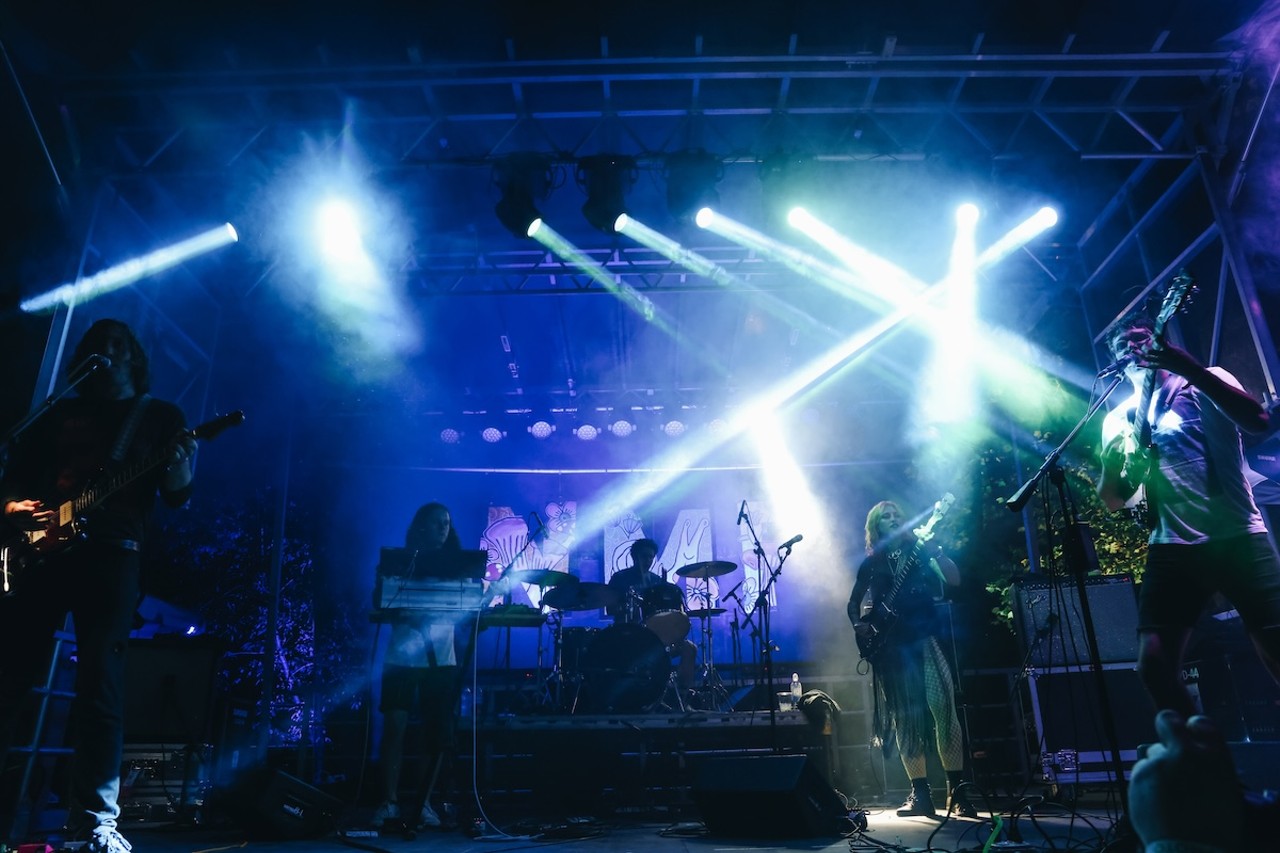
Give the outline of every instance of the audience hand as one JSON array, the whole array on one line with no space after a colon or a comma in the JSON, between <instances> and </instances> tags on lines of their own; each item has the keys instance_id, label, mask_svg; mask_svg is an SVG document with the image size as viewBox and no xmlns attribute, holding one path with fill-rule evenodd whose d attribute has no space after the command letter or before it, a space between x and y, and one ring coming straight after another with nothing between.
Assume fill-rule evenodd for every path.
<instances>
[{"instance_id":1,"label":"audience hand","mask_svg":"<svg viewBox=\"0 0 1280 853\"><path fill-rule=\"evenodd\" d=\"M1222 736L1206 716L1194 716L1187 722L1173 710L1162 710L1156 717L1155 723L1160 742L1152 745L1144 758L1133 766L1129 787L1130 817L1135 830L1146 845L1161 840L1192 842L1225 850L1240 849L1245 806L1241 787L1237 779L1231 755Z\"/></svg>"}]
</instances>

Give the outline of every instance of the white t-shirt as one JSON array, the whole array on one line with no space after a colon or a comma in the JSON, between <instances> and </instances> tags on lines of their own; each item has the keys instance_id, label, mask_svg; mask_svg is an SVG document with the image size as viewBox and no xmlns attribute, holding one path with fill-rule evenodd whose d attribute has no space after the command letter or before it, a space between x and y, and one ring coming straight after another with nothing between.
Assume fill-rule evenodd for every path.
<instances>
[{"instance_id":1,"label":"white t-shirt","mask_svg":"<svg viewBox=\"0 0 1280 853\"><path fill-rule=\"evenodd\" d=\"M1159 412L1159 419L1151 433L1157 462L1145 485L1147 497L1155 503L1158 521L1149 541L1153 544L1200 544L1207 541L1267 531L1246 476L1246 468L1239 429L1204 393L1179 376L1169 375L1154 393L1149 418ZM1137 392L1105 416L1102 433L1104 444L1129 426L1130 415L1139 403ZM1236 378L1221 368L1213 367L1208 369L1233 387L1241 388Z\"/></svg>"}]
</instances>

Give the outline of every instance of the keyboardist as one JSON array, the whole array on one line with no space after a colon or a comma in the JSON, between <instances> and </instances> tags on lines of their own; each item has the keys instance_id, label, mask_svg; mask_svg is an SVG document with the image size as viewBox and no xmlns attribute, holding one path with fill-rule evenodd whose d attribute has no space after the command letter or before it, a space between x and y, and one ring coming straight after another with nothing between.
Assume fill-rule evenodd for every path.
<instances>
[{"instance_id":1,"label":"keyboardist","mask_svg":"<svg viewBox=\"0 0 1280 853\"><path fill-rule=\"evenodd\" d=\"M372 824L377 827L416 828L441 826L441 819L430 801L436 789L447 790L454 723L453 710L457 680L457 653L454 640L454 625L435 622L425 615L416 619L409 610L394 620L383 666L380 707L384 721L380 757L385 800L375 809ZM417 552L462 549L447 506L434 501L419 508L406 533L406 550ZM399 800L399 788L408 724L416 701L423 719L421 784L414 787L425 792L420 811L402 810Z\"/></svg>"}]
</instances>

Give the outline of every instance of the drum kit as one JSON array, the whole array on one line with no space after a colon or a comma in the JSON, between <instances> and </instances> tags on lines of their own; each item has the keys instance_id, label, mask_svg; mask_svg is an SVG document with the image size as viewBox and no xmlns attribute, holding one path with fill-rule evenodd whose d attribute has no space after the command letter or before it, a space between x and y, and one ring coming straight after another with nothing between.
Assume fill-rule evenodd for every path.
<instances>
[{"instance_id":1,"label":"drum kit","mask_svg":"<svg viewBox=\"0 0 1280 853\"><path fill-rule=\"evenodd\" d=\"M607 584L581 581L566 573L547 570L531 570L512 573L513 580L541 587L541 603L551 609L555 647L553 671L549 679L548 700L553 707L571 713L638 713L658 706L673 707L663 700L671 691L674 695L674 707L686 710L671 659L686 648L693 620L700 620L702 671L699 685L692 690L691 704L706 710L720 709L727 695L714 667L712 651L712 618L726 612L724 608L707 606L711 600L708 580L736 570L735 563L713 560L689 564L674 571L689 582L690 598L703 603L701 608L687 609L685 595L677 585L663 580L630 588L625 594ZM603 628L563 627L564 613L607 609L615 618L614 624Z\"/></svg>"}]
</instances>

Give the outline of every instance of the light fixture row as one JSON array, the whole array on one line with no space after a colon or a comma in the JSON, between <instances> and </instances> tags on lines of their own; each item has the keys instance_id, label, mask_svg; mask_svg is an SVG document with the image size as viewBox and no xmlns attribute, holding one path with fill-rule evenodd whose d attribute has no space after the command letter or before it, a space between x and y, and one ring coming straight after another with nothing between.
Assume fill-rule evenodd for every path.
<instances>
[{"instance_id":1,"label":"light fixture row","mask_svg":"<svg viewBox=\"0 0 1280 853\"><path fill-rule=\"evenodd\" d=\"M538 205L565 181L563 166L548 154L519 152L505 156L494 164L490 177L501 195L494 209L499 222L517 237L531 236L542 216ZM584 217L592 226L605 233L615 233L618 217L626 212L626 194L637 180L640 166L635 156L603 153L581 157L573 162L573 176L587 198L581 209ZM665 154L659 164L667 184L666 202L669 213L678 221L689 221L699 208L718 205L719 197L716 186L724 174L723 159L700 148Z\"/></svg>"},{"instance_id":2,"label":"light fixture row","mask_svg":"<svg viewBox=\"0 0 1280 853\"><path fill-rule=\"evenodd\" d=\"M641 427L634 422L622 417L603 425L581 423L572 428L571 434L580 441L591 442L607 436L616 439L627 439L641 432ZM671 439L677 439L689 432L694 428L687 422L674 417L655 425L654 430ZM547 420L539 419L526 427L526 431L536 440L548 440L557 430L556 425ZM508 432L490 424L479 431L479 436L486 443L495 444L509 438ZM466 433L454 427L446 427L440 430L438 437L441 443L451 445L461 444ZM707 423L705 428L713 434L721 434L729 428L725 419L717 418Z\"/></svg>"}]
</instances>

